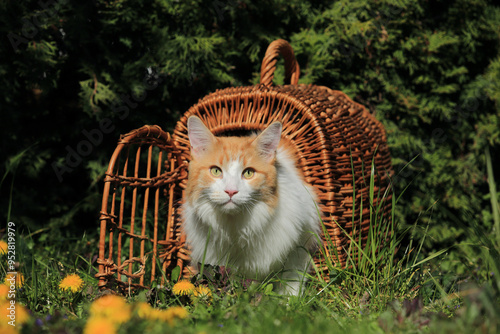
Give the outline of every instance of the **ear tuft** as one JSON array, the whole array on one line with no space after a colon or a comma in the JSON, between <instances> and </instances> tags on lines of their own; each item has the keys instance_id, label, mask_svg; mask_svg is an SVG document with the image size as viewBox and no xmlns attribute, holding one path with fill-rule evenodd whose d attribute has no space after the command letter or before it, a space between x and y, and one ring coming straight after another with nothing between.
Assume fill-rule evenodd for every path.
<instances>
[{"instance_id":1,"label":"ear tuft","mask_svg":"<svg viewBox=\"0 0 500 334\"><path fill-rule=\"evenodd\" d=\"M191 147L191 151L193 158L201 157L208 149L212 145L215 140L214 136L211 132L203 123L201 119L196 116L192 116L188 118L187 125L188 131L188 135L190 142Z\"/></svg>"},{"instance_id":2,"label":"ear tuft","mask_svg":"<svg viewBox=\"0 0 500 334\"><path fill-rule=\"evenodd\" d=\"M274 122L266 128L254 141L259 154L267 161L271 161L275 156L278 145L281 138L282 126L281 122Z\"/></svg>"}]
</instances>

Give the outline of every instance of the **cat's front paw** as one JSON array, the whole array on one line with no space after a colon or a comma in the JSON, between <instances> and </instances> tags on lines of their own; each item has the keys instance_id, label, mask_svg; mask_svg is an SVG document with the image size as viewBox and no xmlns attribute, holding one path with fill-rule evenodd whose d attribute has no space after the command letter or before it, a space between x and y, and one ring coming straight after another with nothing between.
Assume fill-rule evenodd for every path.
<instances>
[{"instance_id":1,"label":"cat's front paw","mask_svg":"<svg viewBox=\"0 0 500 334\"><path fill-rule=\"evenodd\" d=\"M283 280L281 281L275 285L275 288L276 292L282 295L293 296L301 296L305 288L305 283L300 280Z\"/></svg>"}]
</instances>

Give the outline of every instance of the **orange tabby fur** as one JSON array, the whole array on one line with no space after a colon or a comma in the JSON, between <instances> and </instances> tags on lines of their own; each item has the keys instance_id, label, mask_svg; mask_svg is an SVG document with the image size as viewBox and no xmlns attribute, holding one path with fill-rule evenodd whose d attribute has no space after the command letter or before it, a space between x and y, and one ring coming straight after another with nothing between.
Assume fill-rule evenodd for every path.
<instances>
[{"instance_id":1,"label":"orange tabby fur","mask_svg":"<svg viewBox=\"0 0 500 334\"><path fill-rule=\"evenodd\" d=\"M256 171L255 176L248 181L256 188L262 189L262 200L272 208L276 207L277 203L276 188L277 184L276 177L276 171L272 166L274 165L264 161L256 152L252 143L255 137L215 137L216 141L202 158L192 160L189 166L189 178L197 180L197 183L193 182L188 183L186 190L186 199L193 202L195 198L199 197L202 186L206 186L213 181L213 177L209 174L209 168L215 165L221 167L226 167L228 162L241 159L243 165L252 167Z\"/></svg>"}]
</instances>

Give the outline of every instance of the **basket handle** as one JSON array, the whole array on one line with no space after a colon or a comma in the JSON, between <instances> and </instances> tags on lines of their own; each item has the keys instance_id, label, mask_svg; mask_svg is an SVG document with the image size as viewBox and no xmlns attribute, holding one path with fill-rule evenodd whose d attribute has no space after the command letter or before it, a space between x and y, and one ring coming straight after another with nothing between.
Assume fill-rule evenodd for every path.
<instances>
[{"instance_id":1,"label":"basket handle","mask_svg":"<svg viewBox=\"0 0 500 334\"><path fill-rule=\"evenodd\" d=\"M285 61L285 84L290 84L294 85L298 84L300 69L299 65L295 58L293 49L287 41L282 39L279 39L272 42L267 49L261 65L261 76L260 83L270 87L272 84L278 58L281 54Z\"/></svg>"}]
</instances>

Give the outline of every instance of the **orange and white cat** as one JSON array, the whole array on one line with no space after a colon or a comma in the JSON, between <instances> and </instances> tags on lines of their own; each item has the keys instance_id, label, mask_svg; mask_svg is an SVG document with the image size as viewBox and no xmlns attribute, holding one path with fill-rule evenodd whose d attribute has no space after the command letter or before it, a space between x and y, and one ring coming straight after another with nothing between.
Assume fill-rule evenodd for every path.
<instances>
[{"instance_id":1,"label":"orange and white cat","mask_svg":"<svg viewBox=\"0 0 500 334\"><path fill-rule=\"evenodd\" d=\"M192 116L187 122L192 159L189 165L189 174L183 207L183 227L191 253L193 266L204 260L206 264L229 266L247 278L260 280L275 274L280 275L282 283L277 287L281 294L300 295L305 281L304 273L310 268L311 258L309 251L316 247L320 226L316 199L312 187L306 183L297 167L293 152L286 144L280 144L282 126L280 122L274 122L257 136L241 137L215 137L198 117Z\"/></svg>"}]
</instances>

